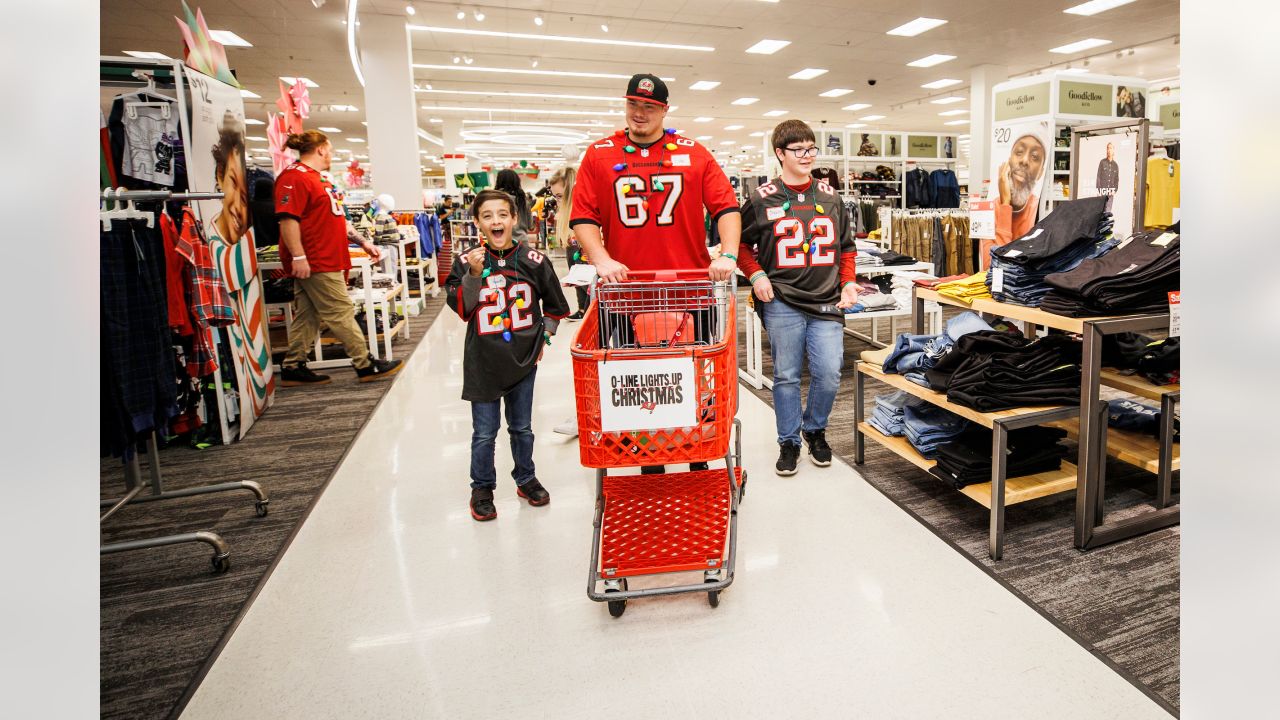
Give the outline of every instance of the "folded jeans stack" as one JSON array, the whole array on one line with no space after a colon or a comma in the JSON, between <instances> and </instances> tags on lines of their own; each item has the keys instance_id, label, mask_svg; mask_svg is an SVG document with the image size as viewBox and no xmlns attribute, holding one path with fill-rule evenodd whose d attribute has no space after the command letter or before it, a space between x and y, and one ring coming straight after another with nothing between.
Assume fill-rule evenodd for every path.
<instances>
[{"instance_id":1,"label":"folded jeans stack","mask_svg":"<svg viewBox=\"0 0 1280 720\"><path fill-rule=\"evenodd\" d=\"M1067 335L1054 334L1032 339L992 330L969 333L957 341L954 349L925 373L929 386L936 391L945 392L951 402L983 412L991 412L1026 406L1078 404L1080 395L1082 345L1080 341Z\"/></svg>"},{"instance_id":2,"label":"folded jeans stack","mask_svg":"<svg viewBox=\"0 0 1280 720\"><path fill-rule=\"evenodd\" d=\"M875 401L876 407L867 422L873 427L886 436L901 436L905 435L904 418L905 405L921 403L910 395L902 391L898 391L889 395L876 396Z\"/></svg>"},{"instance_id":3,"label":"folded jeans stack","mask_svg":"<svg viewBox=\"0 0 1280 720\"><path fill-rule=\"evenodd\" d=\"M1132 431L1158 438L1162 412L1159 409L1133 400L1124 399L1108 400L1108 427ZM1180 442L1179 423L1175 417L1173 442Z\"/></svg>"},{"instance_id":4,"label":"folded jeans stack","mask_svg":"<svg viewBox=\"0 0 1280 720\"><path fill-rule=\"evenodd\" d=\"M939 447L953 440L974 426L971 422L942 408L926 403L906 404L903 409L903 421L906 437L913 447L926 459L935 459Z\"/></svg>"},{"instance_id":5,"label":"folded jeans stack","mask_svg":"<svg viewBox=\"0 0 1280 720\"><path fill-rule=\"evenodd\" d=\"M1112 216L1105 211L1107 197L1095 197L1059 204L1052 213L1021 238L1007 245L992 247L987 284L996 300L1037 307L1050 288L1044 281L1049 274L1071 271L1086 259L1099 257L1119 244L1110 238L1113 221Z\"/></svg>"},{"instance_id":6,"label":"folded jeans stack","mask_svg":"<svg viewBox=\"0 0 1280 720\"><path fill-rule=\"evenodd\" d=\"M959 490L969 485L990 481L992 471L992 431L975 427L954 440L938 448L936 465L930 469L930 473ZM1066 432L1057 428L1034 426L1010 431L1006 439L1006 477L1010 478L1052 471L1060 469L1062 461L1068 454L1068 450L1060 441L1066 437Z\"/></svg>"},{"instance_id":7,"label":"folded jeans stack","mask_svg":"<svg viewBox=\"0 0 1280 720\"><path fill-rule=\"evenodd\" d=\"M992 296L986 283L987 271L983 271L962 279L939 284L935 288L939 294L966 304L971 304L975 299L991 298Z\"/></svg>"},{"instance_id":8,"label":"folded jeans stack","mask_svg":"<svg viewBox=\"0 0 1280 720\"><path fill-rule=\"evenodd\" d=\"M1047 275L1045 282L1053 288L1044 296L1041 306L1046 311L1072 317L1081 317L1168 312L1168 292L1179 290L1180 283L1180 237L1176 226L1168 231L1153 230L1135 234L1101 257L1086 259L1075 270Z\"/></svg>"}]
</instances>

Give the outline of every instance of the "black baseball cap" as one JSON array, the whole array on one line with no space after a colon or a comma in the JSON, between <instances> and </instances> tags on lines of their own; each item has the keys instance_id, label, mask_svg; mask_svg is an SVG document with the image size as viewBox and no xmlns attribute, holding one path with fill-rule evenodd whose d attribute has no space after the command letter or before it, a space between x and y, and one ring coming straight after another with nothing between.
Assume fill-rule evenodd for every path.
<instances>
[{"instance_id":1,"label":"black baseball cap","mask_svg":"<svg viewBox=\"0 0 1280 720\"><path fill-rule=\"evenodd\" d=\"M668 103L668 89L665 83L657 76L650 74L636 74L629 80L625 97L628 99L652 103L666 107Z\"/></svg>"}]
</instances>

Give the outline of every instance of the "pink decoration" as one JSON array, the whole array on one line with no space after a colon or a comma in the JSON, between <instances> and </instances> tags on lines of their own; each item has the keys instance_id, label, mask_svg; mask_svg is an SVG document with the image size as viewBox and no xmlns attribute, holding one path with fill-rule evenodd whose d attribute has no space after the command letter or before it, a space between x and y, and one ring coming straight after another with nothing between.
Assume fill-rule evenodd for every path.
<instances>
[{"instance_id":1,"label":"pink decoration","mask_svg":"<svg viewBox=\"0 0 1280 720\"><path fill-rule=\"evenodd\" d=\"M290 94L293 100L294 112L300 120L308 118L311 104L309 96L309 90L303 82L299 81L294 83L290 90Z\"/></svg>"},{"instance_id":2,"label":"pink decoration","mask_svg":"<svg viewBox=\"0 0 1280 720\"><path fill-rule=\"evenodd\" d=\"M345 176L346 185L350 188L363 188L365 171L359 164L358 160L352 160L348 166L348 171Z\"/></svg>"},{"instance_id":3,"label":"pink decoration","mask_svg":"<svg viewBox=\"0 0 1280 720\"><path fill-rule=\"evenodd\" d=\"M278 175L295 160L293 153L284 146L290 133L287 118L282 113L268 117L267 130L270 152L272 159L274 173Z\"/></svg>"}]
</instances>

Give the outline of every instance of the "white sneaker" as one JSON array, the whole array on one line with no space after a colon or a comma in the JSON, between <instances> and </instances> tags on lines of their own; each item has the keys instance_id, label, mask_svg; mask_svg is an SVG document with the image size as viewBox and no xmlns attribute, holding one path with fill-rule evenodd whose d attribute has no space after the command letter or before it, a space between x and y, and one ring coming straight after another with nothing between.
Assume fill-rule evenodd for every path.
<instances>
[{"instance_id":1,"label":"white sneaker","mask_svg":"<svg viewBox=\"0 0 1280 720\"><path fill-rule=\"evenodd\" d=\"M578 434L578 425L576 416L575 416L558 425L553 428L553 432L571 437L576 437Z\"/></svg>"}]
</instances>

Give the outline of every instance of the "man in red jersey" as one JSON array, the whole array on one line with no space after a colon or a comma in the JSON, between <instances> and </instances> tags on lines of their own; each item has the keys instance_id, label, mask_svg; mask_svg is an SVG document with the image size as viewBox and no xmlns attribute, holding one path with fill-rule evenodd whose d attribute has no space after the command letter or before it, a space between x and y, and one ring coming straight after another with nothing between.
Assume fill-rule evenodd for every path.
<instances>
[{"instance_id":1,"label":"man in red jersey","mask_svg":"<svg viewBox=\"0 0 1280 720\"><path fill-rule=\"evenodd\" d=\"M570 225L585 254L605 282L625 281L628 271L707 268L713 280L728 280L735 270L741 229L740 212L734 191L723 171L707 148L664 127L669 90L661 79L648 73L632 76L625 95L627 128L594 143L585 152L579 170ZM704 207L717 224L721 241L721 256L712 263L706 244L704 225Z\"/></svg>"}]
</instances>

